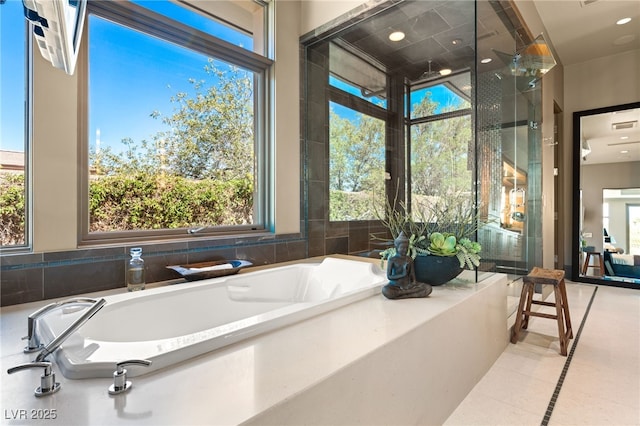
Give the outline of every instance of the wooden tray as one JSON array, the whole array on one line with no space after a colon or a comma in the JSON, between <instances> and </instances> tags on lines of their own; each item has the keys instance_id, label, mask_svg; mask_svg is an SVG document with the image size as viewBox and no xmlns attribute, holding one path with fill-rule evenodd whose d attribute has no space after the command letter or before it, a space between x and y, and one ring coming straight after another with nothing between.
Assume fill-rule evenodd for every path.
<instances>
[{"instance_id":1,"label":"wooden tray","mask_svg":"<svg viewBox=\"0 0 640 426\"><path fill-rule=\"evenodd\" d=\"M175 271L188 281L192 281L231 275L238 273L241 268L248 266L252 266L251 262L244 260L219 260L182 265L171 265L166 267Z\"/></svg>"}]
</instances>

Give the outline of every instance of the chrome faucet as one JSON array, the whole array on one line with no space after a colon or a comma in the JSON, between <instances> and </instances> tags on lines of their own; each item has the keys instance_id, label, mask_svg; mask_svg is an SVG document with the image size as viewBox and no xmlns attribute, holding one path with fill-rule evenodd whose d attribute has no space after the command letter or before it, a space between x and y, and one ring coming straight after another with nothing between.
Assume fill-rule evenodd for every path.
<instances>
[{"instance_id":1,"label":"chrome faucet","mask_svg":"<svg viewBox=\"0 0 640 426\"><path fill-rule=\"evenodd\" d=\"M35 362L40 362L45 361L47 356L54 352L67 338L93 316L106 304L106 300L103 298L96 301L86 312L70 325L53 340L43 348L43 350L39 353L35 359Z\"/></svg>"},{"instance_id":2,"label":"chrome faucet","mask_svg":"<svg viewBox=\"0 0 640 426\"><path fill-rule=\"evenodd\" d=\"M40 317L54 309L69 304L95 304L97 300L89 298L74 298L66 300L52 303L45 306L29 315L28 320L28 335L22 338L24 340L28 340L28 344L24 349L25 354L41 350L44 346L39 340L38 336L36 334L36 327L37 321Z\"/></svg>"}]
</instances>

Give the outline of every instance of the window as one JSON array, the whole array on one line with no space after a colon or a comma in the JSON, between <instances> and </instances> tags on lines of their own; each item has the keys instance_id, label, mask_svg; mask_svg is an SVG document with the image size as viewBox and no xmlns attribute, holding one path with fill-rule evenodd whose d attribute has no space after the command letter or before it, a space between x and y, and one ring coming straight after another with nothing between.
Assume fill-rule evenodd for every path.
<instances>
[{"instance_id":1,"label":"window","mask_svg":"<svg viewBox=\"0 0 640 426\"><path fill-rule=\"evenodd\" d=\"M414 209L436 202L440 196L456 194L460 195L469 194L469 202L473 202L471 196L473 188L473 158L470 158L470 147L473 141L470 102L469 72L455 77L445 82L423 87L417 86L411 88L410 97L409 141L410 187L410 199Z\"/></svg>"},{"instance_id":2,"label":"window","mask_svg":"<svg viewBox=\"0 0 640 426\"><path fill-rule=\"evenodd\" d=\"M86 137L87 141L85 178L87 199L83 215L84 240L184 236L186 231L202 233L237 232L264 229L265 223L267 177L265 154L267 147L266 133L267 76L271 61L249 49L264 51L264 36L250 32L256 28L241 28L238 23L266 21L246 18L266 15L266 3L254 3L250 10L233 2L201 2L202 7L215 7L229 16L214 16L209 11L190 8L184 3L138 1L134 2L90 2L88 12L88 52Z\"/></svg>"},{"instance_id":3,"label":"window","mask_svg":"<svg viewBox=\"0 0 640 426\"><path fill-rule=\"evenodd\" d=\"M28 91L29 74L27 58L30 45L26 30L27 24L23 14L22 2L10 1L0 3L0 60L2 67L0 86L1 117L0 130L0 245L1 249L23 249L29 246L29 228L28 157L29 134L28 129L29 98Z\"/></svg>"},{"instance_id":4,"label":"window","mask_svg":"<svg viewBox=\"0 0 640 426\"><path fill-rule=\"evenodd\" d=\"M384 172L385 160L385 121L353 110L336 103L330 102L329 132L330 158L329 170L330 184L329 221L370 220L377 218L376 212L384 212L385 200Z\"/></svg>"},{"instance_id":5,"label":"window","mask_svg":"<svg viewBox=\"0 0 640 426\"><path fill-rule=\"evenodd\" d=\"M386 202L385 187L385 173L386 129L388 116L387 93L387 76L381 69L381 64L371 64L372 58L363 59L358 51L348 44L336 41L329 44L330 65L328 82L330 86L329 97L329 221L375 220L383 211Z\"/></svg>"}]
</instances>

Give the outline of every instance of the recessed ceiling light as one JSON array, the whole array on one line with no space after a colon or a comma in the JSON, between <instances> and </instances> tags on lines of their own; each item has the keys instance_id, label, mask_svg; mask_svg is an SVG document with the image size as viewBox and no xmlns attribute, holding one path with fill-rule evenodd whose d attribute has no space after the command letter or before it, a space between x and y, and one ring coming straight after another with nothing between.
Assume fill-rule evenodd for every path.
<instances>
[{"instance_id":1,"label":"recessed ceiling light","mask_svg":"<svg viewBox=\"0 0 640 426\"><path fill-rule=\"evenodd\" d=\"M621 150L620 153L622 154L626 154L630 151L626 150Z\"/></svg>"},{"instance_id":2,"label":"recessed ceiling light","mask_svg":"<svg viewBox=\"0 0 640 426\"><path fill-rule=\"evenodd\" d=\"M453 39L451 43L454 45L458 45L462 43L462 39L458 38L454 38L456 39Z\"/></svg>"},{"instance_id":3,"label":"recessed ceiling light","mask_svg":"<svg viewBox=\"0 0 640 426\"><path fill-rule=\"evenodd\" d=\"M485 58L480 61L482 64L486 64L491 62L492 60L492 58Z\"/></svg>"},{"instance_id":4,"label":"recessed ceiling light","mask_svg":"<svg viewBox=\"0 0 640 426\"><path fill-rule=\"evenodd\" d=\"M622 25L626 24L631 21L631 19L630 17L626 17L621 19L616 22L617 25Z\"/></svg>"},{"instance_id":5,"label":"recessed ceiling light","mask_svg":"<svg viewBox=\"0 0 640 426\"><path fill-rule=\"evenodd\" d=\"M629 136L621 136L620 139L623 140L629 139Z\"/></svg>"},{"instance_id":6,"label":"recessed ceiling light","mask_svg":"<svg viewBox=\"0 0 640 426\"><path fill-rule=\"evenodd\" d=\"M400 31L395 31L390 34L389 37L390 40L395 42L396 41L400 41L404 39L405 37L405 33Z\"/></svg>"},{"instance_id":7,"label":"recessed ceiling light","mask_svg":"<svg viewBox=\"0 0 640 426\"><path fill-rule=\"evenodd\" d=\"M447 68L446 68L439 70L440 75L444 76L448 75L452 73L452 70Z\"/></svg>"}]
</instances>

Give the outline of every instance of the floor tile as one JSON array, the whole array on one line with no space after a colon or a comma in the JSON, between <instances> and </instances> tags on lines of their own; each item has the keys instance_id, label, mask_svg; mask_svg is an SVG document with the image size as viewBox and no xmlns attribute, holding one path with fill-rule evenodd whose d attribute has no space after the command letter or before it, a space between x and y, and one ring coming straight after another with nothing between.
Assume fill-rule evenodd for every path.
<instances>
[{"instance_id":1,"label":"floor tile","mask_svg":"<svg viewBox=\"0 0 640 426\"><path fill-rule=\"evenodd\" d=\"M567 291L574 337L569 344L569 356L560 356L556 321L531 317L528 330L523 331L517 344L509 344L492 367L447 420L446 425L540 425L548 408L552 409L549 425L640 425L640 290L575 283L567 281ZM509 306L518 306L512 290L509 297ZM556 386L561 387L557 399L550 404ZM507 323L513 324L516 319L513 315ZM553 301L553 294L545 300Z\"/></svg>"}]
</instances>

